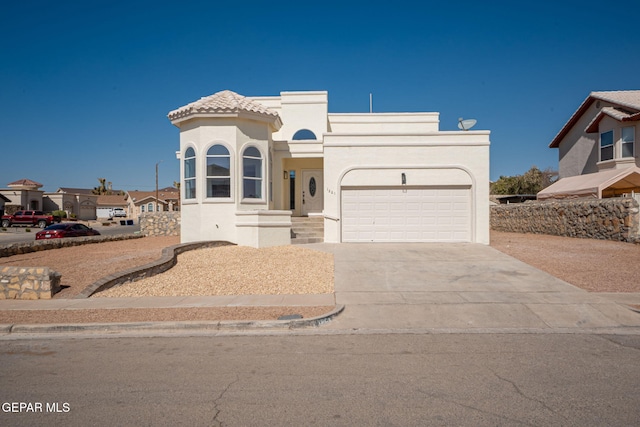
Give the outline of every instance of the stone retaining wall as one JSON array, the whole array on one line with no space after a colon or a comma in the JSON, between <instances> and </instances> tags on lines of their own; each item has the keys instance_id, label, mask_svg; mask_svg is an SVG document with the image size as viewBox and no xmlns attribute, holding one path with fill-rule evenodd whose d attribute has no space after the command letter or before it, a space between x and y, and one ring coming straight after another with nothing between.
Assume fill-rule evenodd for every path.
<instances>
[{"instance_id":1,"label":"stone retaining wall","mask_svg":"<svg viewBox=\"0 0 640 427\"><path fill-rule=\"evenodd\" d=\"M0 299L51 299L53 295L60 290L60 283L61 275L47 267L24 267L6 266L0 268Z\"/></svg>"},{"instance_id":2,"label":"stone retaining wall","mask_svg":"<svg viewBox=\"0 0 640 427\"><path fill-rule=\"evenodd\" d=\"M61 248L108 241L135 239L145 237L140 234L128 234L124 235L107 236L105 235L97 236L79 237L36 241L8 244L0 246L0 258L45 250Z\"/></svg>"},{"instance_id":3,"label":"stone retaining wall","mask_svg":"<svg viewBox=\"0 0 640 427\"><path fill-rule=\"evenodd\" d=\"M491 206L491 229L500 231L524 233L545 234L572 237L589 238L640 243L640 216L638 202L631 198L609 198L601 199L546 201L542 202L538 201L515 204Z\"/></svg>"},{"instance_id":4,"label":"stone retaining wall","mask_svg":"<svg viewBox=\"0 0 640 427\"><path fill-rule=\"evenodd\" d=\"M180 235L180 226L181 216L179 211L175 211L171 212L163 212L142 214L139 218L140 221L141 233L146 236L176 236Z\"/></svg>"}]
</instances>

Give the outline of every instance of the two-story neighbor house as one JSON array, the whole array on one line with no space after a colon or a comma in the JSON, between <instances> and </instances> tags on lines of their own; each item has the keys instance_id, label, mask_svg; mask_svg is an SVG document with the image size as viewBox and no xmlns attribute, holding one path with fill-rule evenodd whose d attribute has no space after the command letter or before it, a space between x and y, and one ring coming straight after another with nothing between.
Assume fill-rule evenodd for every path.
<instances>
[{"instance_id":1,"label":"two-story neighbor house","mask_svg":"<svg viewBox=\"0 0 640 427\"><path fill-rule=\"evenodd\" d=\"M279 96L245 97L228 90L206 97L170 112L167 118L180 129L181 193L181 237L183 242L202 240L223 240L256 247L286 244L290 242L291 216L320 216L324 222L324 242L489 242L489 131L439 131L439 113L328 113L328 92L282 92Z\"/></svg>"},{"instance_id":2,"label":"two-story neighbor house","mask_svg":"<svg viewBox=\"0 0 640 427\"><path fill-rule=\"evenodd\" d=\"M640 137L640 90L592 92L579 107L548 146L552 148L557 148L559 152L559 180L549 187L538 193L538 199L575 197L611 197L640 192Z\"/></svg>"}]
</instances>

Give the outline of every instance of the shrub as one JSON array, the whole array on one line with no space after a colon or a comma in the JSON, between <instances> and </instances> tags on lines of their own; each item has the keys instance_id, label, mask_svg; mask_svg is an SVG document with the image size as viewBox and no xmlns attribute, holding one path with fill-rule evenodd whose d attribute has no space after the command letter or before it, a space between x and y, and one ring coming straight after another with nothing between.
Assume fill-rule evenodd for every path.
<instances>
[{"instance_id":1,"label":"shrub","mask_svg":"<svg viewBox=\"0 0 640 427\"><path fill-rule=\"evenodd\" d=\"M63 210L57 210L52 212L52 215L61 218L67 218L67 212Z\"/></svg>"}]
</instances>

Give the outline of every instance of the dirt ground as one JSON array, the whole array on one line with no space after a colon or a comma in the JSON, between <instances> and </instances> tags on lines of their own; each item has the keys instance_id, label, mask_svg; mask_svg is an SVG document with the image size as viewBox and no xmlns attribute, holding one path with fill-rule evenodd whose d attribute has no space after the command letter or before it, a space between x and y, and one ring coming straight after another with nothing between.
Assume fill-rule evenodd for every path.
<instances>
[{"instance_id":1,"label":"dirt ground","mask_svg":"<svg viewBox=\"0 0 640 427\"><path fill-rule=\"evenodd\" d=\"M591 292L640 292L640 245L618 242L539 235L497 232L491 232L491 246L522 261L576 286ZM29 266L48 266L62 274L62 283L65 288L54 298L72 298L97 279L134 266L143 265L160 257L163 248L179 243L179 237L150 237L140 239L85 245L0 258L0 265ZM328 312L332 307L267 307L263 308L213 308L167 309L15 311L0 311L0 323L64 323L198 320L272 320L284 314L299 314L306 318Z\"/></svg>"},{"instance_id":2,"label":"dirt ground","mask_svg":"<svg viewBox=\"0 0 640 427\"><path fill-rule=\"evenodd\" d=\"M491 246L500 251L576 286L591 292L640 292L640 245L621 242L542 235L499 232L491 231Z\"/></svg>"}]
</instances>

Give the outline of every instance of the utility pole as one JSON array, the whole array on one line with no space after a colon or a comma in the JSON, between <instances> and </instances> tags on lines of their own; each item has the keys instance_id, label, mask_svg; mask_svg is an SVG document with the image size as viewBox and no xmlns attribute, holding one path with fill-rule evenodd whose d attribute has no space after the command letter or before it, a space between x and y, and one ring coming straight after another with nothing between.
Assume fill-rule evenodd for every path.
<instances>
[{"instance_id":1,"label":"utility pole","mask_svg":"<svg viewBox=\"0 0 640 427\"><path fill-rule=\"evenodd\" d=\"M158 191L159 193L158 186L158 173L159 165L162 161L162 160L158 162L157 162L155 166L155 193L156 191L155 200L155 204L156 206L155 211L158 212L159 208L159 196Z\"/></svg>"}]
</instances>

